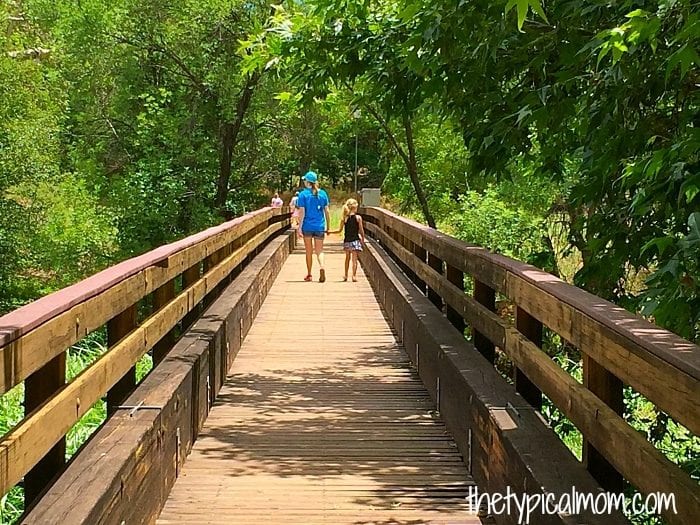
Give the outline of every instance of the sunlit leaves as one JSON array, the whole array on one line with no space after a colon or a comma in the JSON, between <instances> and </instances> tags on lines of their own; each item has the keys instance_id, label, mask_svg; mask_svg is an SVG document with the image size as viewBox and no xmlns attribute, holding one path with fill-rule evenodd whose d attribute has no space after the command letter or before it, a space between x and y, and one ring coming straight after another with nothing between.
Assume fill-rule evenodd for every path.
<instances>
[{"instance_id":1,"label":"sunlit leaves","mask_svg":"<svg viewBox=\"0 0 700 525\"><path fill-rule=\"evenodd\" d=\"M523 25L529 11L531 10L546 22L548 22L547 18L541 4L540 0L508 0L504 10L506 14L515 7L517 14L517 24L518 30L522 30Z\"/></svg>"}]
</instances>

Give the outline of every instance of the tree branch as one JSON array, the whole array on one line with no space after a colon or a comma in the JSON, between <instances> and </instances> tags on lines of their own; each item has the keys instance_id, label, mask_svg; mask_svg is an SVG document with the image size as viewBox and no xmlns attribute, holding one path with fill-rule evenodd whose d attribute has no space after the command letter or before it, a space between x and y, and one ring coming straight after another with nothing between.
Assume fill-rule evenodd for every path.
<instances>
[{"instance_id":1,"label":"tree branch","mask_svg":"<svg viewBox=\"0 0 700 525\"><path fill-rule=\"evenodd\" d=\"M7 56L14 59L42 59L48 57L51 53L51 49L45 48L32 48L24 50L14 51L7 52Z\"/></svg>"}]
</instances>

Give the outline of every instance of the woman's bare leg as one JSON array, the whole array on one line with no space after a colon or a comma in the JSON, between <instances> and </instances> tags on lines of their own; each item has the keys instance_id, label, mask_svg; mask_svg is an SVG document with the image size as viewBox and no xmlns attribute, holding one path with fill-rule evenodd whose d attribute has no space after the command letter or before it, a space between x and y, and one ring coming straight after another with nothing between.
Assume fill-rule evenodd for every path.
<instances>
[{"instance_id":1,"label":"woman's bare leg","mask_svg":"<svg viewBox=\"0 0 700 525\"><path fill-rule=\"evenodd\" d=\"M325 282L324 252L323 254L324 238L314 238L314 248L320 269L320 273L319 282Z\"/></svg>"},{"instance_id":2,"label":"woman's bare leg","mask_svg":"<svg viewBox=\"0 0 700 525\"><path fill-rule=\"evenodd\" d=\"M307 269L307 275L311 275L313 259L313 253L312 236L303 236L304 243L306 263Z\"/></svg>"},{"instance_id":3,"label":"woman's bare leg","mask_svg":"<svg viewBox=\"0 0 700 525\"><path fill-rule=\"evenodd\" d=\"M324 269L324 255L323 251L324 243L324 239L320 238L313 238L314 244L314 249L316 256L320 269Z\"/></svg>"}]
</instances>

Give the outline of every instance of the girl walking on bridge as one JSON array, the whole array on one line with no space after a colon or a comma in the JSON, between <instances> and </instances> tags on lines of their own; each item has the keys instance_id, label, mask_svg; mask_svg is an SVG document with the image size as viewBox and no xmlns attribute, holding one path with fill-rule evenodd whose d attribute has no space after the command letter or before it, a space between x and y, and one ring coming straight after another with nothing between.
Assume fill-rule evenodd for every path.
<instances>
[{"instance_id":1,"label":"girl walking on bridge","mask_svg":"<svg viewBox=\"0 0 700 525\"><path fill-rule=\"evenodd\" d=\"M320 270L319 282L325 282L325 274L323 249L325 234L330 223L329 206L329 199L327 193L319 187L317 174L310 170L303 177L305 188L298 196L296 206L299 211L299 236L303 237L306 257L307 275L304 280L311 281L312 275L313 253L315 252Z\"/></svg>"},{"instance_id":2,"label":"girl walking on bridge","mask_svg":"<svg viewBox=\"0 0 700 525\"><path fill-rule=\"evenodd\" d=\"M344 266L344 281L347 281L350 262L352 259L352 281L356 283L357 279L358 254L362 251L365 240L364 230L361 216L357 215L358 202L353 198L347 200L343 208L343 216L339 228L335 233L339 233L344 229L344 250L346 256Z\"/></svg>"}]
</instances>

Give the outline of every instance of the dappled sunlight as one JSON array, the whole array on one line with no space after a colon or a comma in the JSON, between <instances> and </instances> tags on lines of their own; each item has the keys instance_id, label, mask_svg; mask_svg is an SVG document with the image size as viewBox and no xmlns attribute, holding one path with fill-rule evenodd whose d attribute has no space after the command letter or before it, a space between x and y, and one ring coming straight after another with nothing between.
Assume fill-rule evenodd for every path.
<instances>
[{"instance_id":1,"label":"dappled sunlight","mask_svg":"<svg viewBox=\"0 0 700 525\"><path fill-rule=\"evenodd\" d=\"M454 443L403 349L396 341L363 274L358 283L333 283L332 275L341 270L342 257L326 256L329 279L325 284L294 282L294 275L303 273L303 257L297 252L290 257L271 290L239 354L161 515L163 522L174 522L179 510L188 505L192 511L226 513L236 509L237 522L263 515L285 523L297 515L307 523L481 523L469 512L465 498L472 481Z\"/></svg>"}]
</instances>

